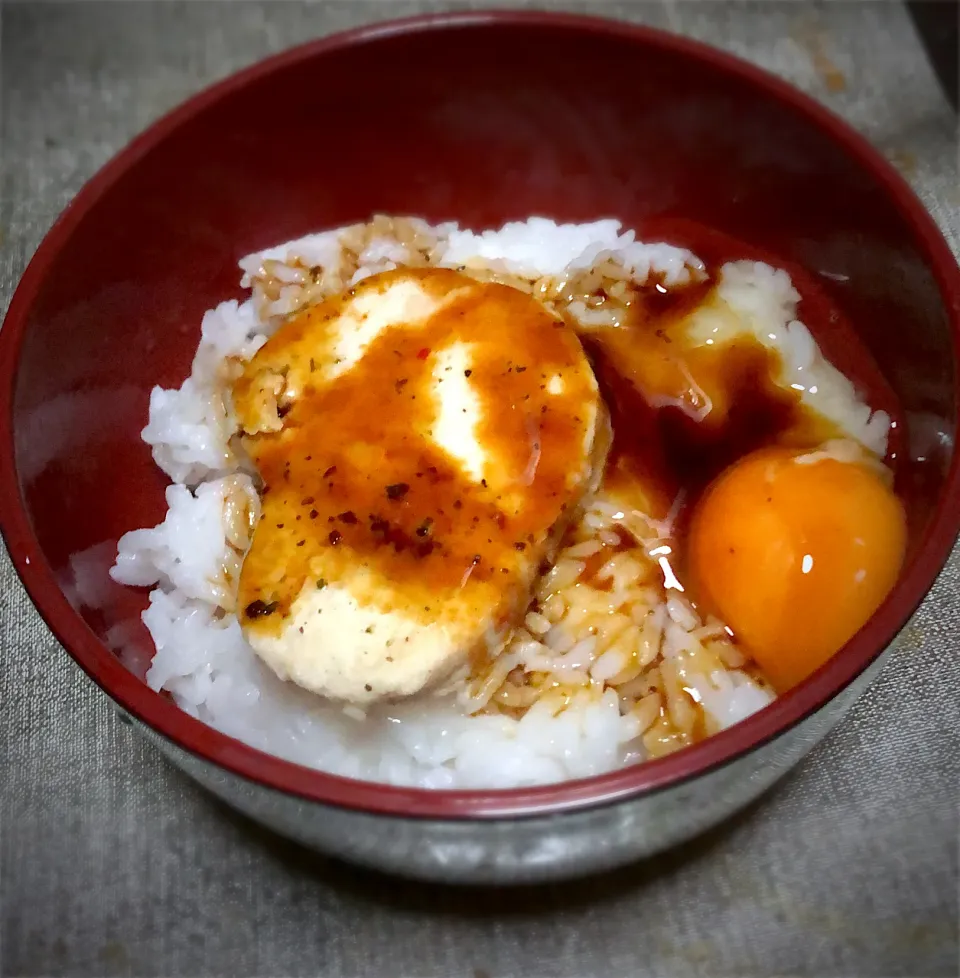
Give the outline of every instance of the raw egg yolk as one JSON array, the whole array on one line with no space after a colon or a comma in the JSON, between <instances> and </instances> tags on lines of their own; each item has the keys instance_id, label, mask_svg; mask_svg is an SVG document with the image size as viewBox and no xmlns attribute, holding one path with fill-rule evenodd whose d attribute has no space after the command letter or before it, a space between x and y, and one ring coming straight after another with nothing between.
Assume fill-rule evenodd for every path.
<instances>
[{"instance_id":1,"label":"raw egg yolk","mask_svg":"<svg viewBox=\"0 0 960 978\"><path fill-rule=\"evenodd\" d=\"M817 454L770 448L746 456L727 469L709 486L693 513L688 544L689 571L696 598L725 622L743 648L752 655L779 692L789 689L817 670L863 626L895 583L906 549L906 521L902 504L880 476L870 467Z\"/></svg>"}]
</instances>

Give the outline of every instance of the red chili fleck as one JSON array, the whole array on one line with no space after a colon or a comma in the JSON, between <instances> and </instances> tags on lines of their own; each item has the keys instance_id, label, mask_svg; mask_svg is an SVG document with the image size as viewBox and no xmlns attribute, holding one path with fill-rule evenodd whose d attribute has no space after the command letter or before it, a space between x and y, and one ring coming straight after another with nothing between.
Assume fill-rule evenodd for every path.
<instances>
[{"instance_id":1,"label":"red chili fleck","mask_svg":"<svg viewBox=\"0 0 960 978\"><path fill-rule=\"evenodd\" d=\"M417 359L421 360L425 360L430 354L430 348L421 348L417 355Z\"/></svg>"}]
</instances>

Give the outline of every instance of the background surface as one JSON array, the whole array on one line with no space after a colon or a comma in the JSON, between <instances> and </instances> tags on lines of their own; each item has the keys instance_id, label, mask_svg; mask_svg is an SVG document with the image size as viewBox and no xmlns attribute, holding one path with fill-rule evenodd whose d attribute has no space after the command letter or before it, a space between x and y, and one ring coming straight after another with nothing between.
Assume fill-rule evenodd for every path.
<instances>
[{"instance_id":1,"label":"background surface","mask_svg":"<svg viewBox=\"0 0 960 978\"><path fill-rule=\"evenodd\" d=\"M678 852L613 875L563 886L517 891L444 890L368 875L306 853L244 821L193 786L119 723L108 703L71 664L32 609L6 558L0 560L0 893L2 904L0 973L18 975L410 976L414 978L525 978L602 975L954 976L958 969L958 699L960 695L960 552L910 627L904 649L837 732L773 793L734 822ZM2 10L2 182L0 188L0 310L53 219L97 167L158 115L214 79L289 45L366 21L467 4L356 0L318 3L7 3ZM831 107L874 141L904 172L957 250L960 240L956 121L902 6L896 2L823 3L599 2L549 6L619 17L675 30L721 46L780 74Z\"/></svg>"}]
</instances>

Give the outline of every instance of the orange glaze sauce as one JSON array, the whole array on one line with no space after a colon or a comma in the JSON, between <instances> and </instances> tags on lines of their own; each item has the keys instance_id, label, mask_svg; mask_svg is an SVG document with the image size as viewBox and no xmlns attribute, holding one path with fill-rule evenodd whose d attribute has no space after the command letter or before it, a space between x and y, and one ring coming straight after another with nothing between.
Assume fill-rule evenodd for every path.
<instances>
[{"instance_id":1,"label":"orange glaze sauce","mask_svg":"<svg viewBox=\"0 0 960 978\"><path fill-rule=\"evenodd\" d=\"M382 593L384 580L405 609L429 621L438 595L447 590L489 587L531 558L525 553L543 527L555 524L577 499L586 475L582 452L591 418L580 418L575 409L595 397L579 341L573 332L527 295L501 285L478 283L452 270L402 270L371 277L345 295L307 309L283 326L255 356L234 388L234 403L243 429L253 429L270 380L282 372L284 389L278 400L282 431L244 436L244 444L256 465L264 486L261 527L243 564L238 603L247 626L279 631L303 585L315 577L316 558L322 554L325 573L358 563L371 569ZM389 326L375 338L352 368L322 384L312 380L319 357L331 347L337 314L356 291L383 289L397 277L413 277L436 296L461 293L417 328ZM433 391L436 350L454 341L471 344L470 384L480 401L483 420L476 436L495 457L500 489L475 482L429 437L436 413ZM563 398L548 394L545 386L552 375L561 375L567 388ZM523 489L511 497L510 485Z\"/></svg>"}]
</instances>

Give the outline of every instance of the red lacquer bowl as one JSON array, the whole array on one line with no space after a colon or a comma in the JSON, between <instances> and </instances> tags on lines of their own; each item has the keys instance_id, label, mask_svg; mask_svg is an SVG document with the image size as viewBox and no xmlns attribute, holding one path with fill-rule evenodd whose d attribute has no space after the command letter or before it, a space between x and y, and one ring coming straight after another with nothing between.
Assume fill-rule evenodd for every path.
<instances>
[{"instance_id":1,"label":"red lacquer bowl","mask_svg":"<svg viewBox=\"0 0 960 978\"><path fill-rule=\"evenodd\" d=\"M556 14L497 12L433 16L357 30L282 53L205 91L153 125L90 180L48 234L21 281L0 334L0 523L18 572L45 620L78 664L178 763L238 807L301 840L368 863L423 876L466 879L546 878L619 862L686 838L748 801L822 736L930 588L960 527L960 473L952 445L957 424L960 279L956 263L929 216L899 176L863 139L819 105L768 74L712 49L649 29ZM162 518L164 480L139 437L152 385L178 386L188 371L204 309L239 293L237 259L246 252L318 229L364 219L375 211L483 227L536 214L573 222L613 216L650 237L696 238L695 228L711 228L812 277L855 326L903 406L905 457L926 460L907 469L900 486L911 520L911 551L897 587L870 622L817 674L756 716L692 749L616 773L542 788L493 792L433 792L392 788L334 777L267 756L204 726L152 691L112 651L145 665L152 648L138 617L146 595L114 586L105 576L119 535Z\"/></svg>"}]
</instances>

